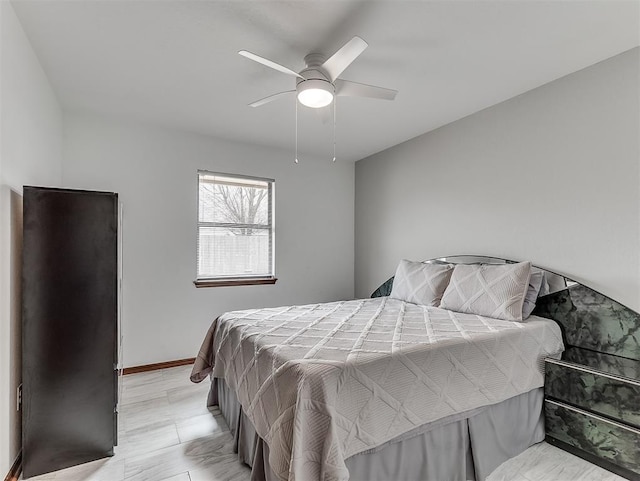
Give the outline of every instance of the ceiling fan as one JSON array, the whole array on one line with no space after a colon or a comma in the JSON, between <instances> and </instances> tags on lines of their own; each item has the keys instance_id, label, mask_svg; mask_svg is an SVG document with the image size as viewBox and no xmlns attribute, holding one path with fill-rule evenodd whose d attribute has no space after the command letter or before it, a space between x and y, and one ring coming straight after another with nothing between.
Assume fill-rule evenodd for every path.
<instances>
[{"instance_id":1,"label":"ceiling fan","mask_svg":"<svg viewBox=\"0 0 640 481\"><path fill-rule=\"evenodd\" d=\"M299 72L293 70L267 59L245 50L239 50L239 54L249 59L286 74L296 77L296 89L277 93L251 103L250 107L258 107L296 92L299 103L312 108L320 108L330 105L335 96L345 96L366 97L393 101L398 91L390 89L349 81L338 78L347 67L367 48L368 44L358 36L355 36L326 60L322 54L312 53L304 57L306 67Z\"/></svg>"}]
</instances>

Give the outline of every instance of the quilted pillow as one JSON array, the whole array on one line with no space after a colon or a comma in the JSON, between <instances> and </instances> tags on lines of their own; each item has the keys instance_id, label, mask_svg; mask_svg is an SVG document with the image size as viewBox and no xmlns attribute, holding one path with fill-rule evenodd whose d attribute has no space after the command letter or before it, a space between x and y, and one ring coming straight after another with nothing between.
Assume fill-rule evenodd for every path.
<instances>
[{"instance_id":1,"label":"quilted pillow","mask_svg":"<svg viewBox=\"0 0 640 481\"><path fill-rule=\"evenodd\" d=\"M443 294L449 282L453 270L453 266L446 264L427 264L420 262L414 262L402 259L398 265L394 279L390 297L421 305L434 306L439 306Z\"/></svg>"},{"instance_id":2,"label":"quilted pillow","mask_svg":"<svg viewBox=\"0 0 640 481\"><path fill-rule=\"evenodd\" d=\"M531 265L530 261L515 264L493 265L456 265L449 284L443 295L440 307L454 311L479 315L500 319L514 321L523 321L523 303L529 284Z\"/></svg>"}]
</instances>

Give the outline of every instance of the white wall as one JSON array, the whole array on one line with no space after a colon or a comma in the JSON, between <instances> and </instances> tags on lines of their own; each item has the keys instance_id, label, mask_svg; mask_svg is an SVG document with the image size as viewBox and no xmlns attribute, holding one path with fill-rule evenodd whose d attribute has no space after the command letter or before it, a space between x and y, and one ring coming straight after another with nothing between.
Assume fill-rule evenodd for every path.
<instances>
[{"instance_id":1,"label":"white wall","mask_svg":"<svg viewBox=\"0 0 640 481\"><path fill-rule=\"evenodd\" d=\"M400 258L420 259L459 254L481 254L531 261L574 278L635 309L640 311L640 96L639 56L640 49L636 48L360 161L356 165L356 296L366 296L393 273Z\"/></svg>"},{"instance_id":2,"label":"white wall","mask_svg":"<svg viewBox=\"0 0 640 481\"><path fill-rule=\"evenodd\" d=\"M292 162L292 152L285 152L154 127L71 113L65 119L63 183L68 187L117 191L124 206L123 245L124 253L123 308L124 366L131 366L196 356L206 331L214 318L228 310L345 299L353 296L353 247L354 165L323 160ZM197 289L193 284L196 266L197 169L275 178L276 274L279 280L275 285L204 288Z\"/></svg>"},{"instance_id":3,"label":"white wall","mask_svg":"<svg viewBox=\"0 0 640 481\"><path fill-rule=\"evenodd\" d=\"M61 156L62 118L59 104L44 72L9 2L0 0L0 226L0 475L5 476L20 449L20 417L16 409L16 388L21 381L20 348L20 324L21 302L20 281L22 225L22 209L21 194L23 185L59 185L61 178Z\"/></svg>"}]
</instances>

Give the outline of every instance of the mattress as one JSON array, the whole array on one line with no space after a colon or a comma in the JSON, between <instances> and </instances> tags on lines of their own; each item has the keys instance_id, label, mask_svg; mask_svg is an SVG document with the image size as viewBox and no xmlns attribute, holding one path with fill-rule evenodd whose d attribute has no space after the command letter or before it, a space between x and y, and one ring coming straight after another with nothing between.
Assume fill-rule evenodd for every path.
<instances>
[{"instance_id":1,"label":"mattress","mask_svg":"<svg viewBox=\"0 0 640 481\"><path fill-rule=\"evenodd\" d=\"M543 358L559 356L563 349L560 329L554 321L531 316L526 322L519 323L454 312L383 297L350 301L229 312L216 319L207 333L192 373L192 380L197 382L210 375L223 379L236 394L245 414L269 448L269 466L280 480L346 480L350 477L344 460L355 454L372 449L430 422L483 406L495 404L543 385Z\"/></svg>"}]
</instances>

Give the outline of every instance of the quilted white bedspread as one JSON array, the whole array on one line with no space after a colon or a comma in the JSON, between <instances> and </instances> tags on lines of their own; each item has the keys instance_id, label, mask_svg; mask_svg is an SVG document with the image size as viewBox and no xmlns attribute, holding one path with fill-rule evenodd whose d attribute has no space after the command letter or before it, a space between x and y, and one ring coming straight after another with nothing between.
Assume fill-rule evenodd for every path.
<instances>
[{"instance_id":1,"label":"quilted white bedspread","mask_svg":"<svg viewBox=\"0 0 640 481\"><path fill-rule=\"evenodd\" d=\"M190 378L197 383L212 372L214 377L223 378L236 393L244 411L270 449L269 463L279 479L292 481L347 480L349 476L344 460L350 456L382 444L419 426L452 414L500 402L543 385L543 357L559 355L563 349L560 329L554 321L533 317L522 323L499 320L412 304L385 297L352 301L229 312L214 321L205 339Z\"/></svg>"}]
</instances>

